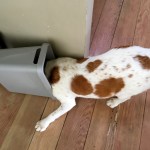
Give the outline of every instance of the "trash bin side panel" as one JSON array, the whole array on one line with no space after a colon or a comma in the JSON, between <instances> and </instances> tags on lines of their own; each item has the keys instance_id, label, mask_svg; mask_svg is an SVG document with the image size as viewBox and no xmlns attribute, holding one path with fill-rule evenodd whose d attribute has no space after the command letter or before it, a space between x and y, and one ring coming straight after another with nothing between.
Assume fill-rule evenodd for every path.
<instances>
[{"instance_id":1,"label":"trash bin side panel","mask_svg":"<svg viewBox=\"0 0 150 150\"><path fill-rule=\"evenodd\" d=\"M39 77L36 72L29 70L31 71L23 71L15 73L17 72L15 71L11 71L11 75L10 76L10 72L5 70L5 72L0 74L0 81L5 88L12 92L14 92L28 94L43 96L46 96L51 97L51 87L49 84L49 89L44 86L42 82L39 78Z\"/></svg>"},{"instance_id":2,"label":"trash bin side panel","mask_svg":"<svg viewBox=\"0 0 150 150\"><path fill-rule=\"evenodd\" d=\"M45 43L41 45L43 46L32 47L20 48L16 48L4 50L3 49L0 53L0 83L4 85L9 91L13 92L29 94L42 96L53 97L52 94L51 86L46 77L44 73L44 64L45 66L47 60L49 60L54 59L54 55L51 46L47 43Z\"/></svg>"},{"instance_id":3,"label":"trash bin side panel","mask_svg":"<svg viewBox=\"0 0 150 150\"><path fill-rule=\"evenodd\" d=\"M35 49L36 48L32 49L26 48L24 52L21 48L19 51L19 47L17 50L5 50L1 51L0 56L0 66L3 65L16 65L16 66L24 64L22 65L28 65L28 64L32 65L34 64L33 62L37 48Z\"/></svg>"}]
</instances>

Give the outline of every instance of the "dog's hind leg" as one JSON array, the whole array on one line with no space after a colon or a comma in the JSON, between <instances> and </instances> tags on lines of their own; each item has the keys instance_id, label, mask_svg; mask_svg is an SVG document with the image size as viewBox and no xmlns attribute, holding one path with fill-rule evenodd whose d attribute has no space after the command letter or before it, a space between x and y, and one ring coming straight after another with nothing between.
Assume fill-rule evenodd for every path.
<instances>
[{"instance_id":1,"label":"dog's hind leg","mask_svg":"<svg viewBox=\"0 0 150 150\"><path fill-rule=\"evenodd\" d=\"M114 97L116 98L111 98L111 99L107 101L107 106L111 107L112 108L113 108L126 101L132 97L121 98L123 97Z\"/></svg>"}]
</instances>

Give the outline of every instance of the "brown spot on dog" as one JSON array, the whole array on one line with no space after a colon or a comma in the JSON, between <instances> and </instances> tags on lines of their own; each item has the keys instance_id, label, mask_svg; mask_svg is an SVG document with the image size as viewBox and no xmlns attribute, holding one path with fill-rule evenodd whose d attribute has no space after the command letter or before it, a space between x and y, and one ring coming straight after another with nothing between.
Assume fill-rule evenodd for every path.
<instances>
[{"instance_id":1,"label":"brown spot on dog","mask_svg":"<svg viewBox=\"0 0 150 150\"><path fill-rule=\"evenodd\" d=\"M86 67L87 68L89 72L93 72L102 62L101 60L96 60L92 62L89 62Z\"/></svg>"},{"instance_id":2,"label":"brown spot on dog","mask_svg":"<svg viewBox=\"0 0 150 150\"><path fill-rule=\"evenodd\" d=\"M56 83L60 80L59 67L57 66L53 68L50 73L49 81L51 84L55 84Z\"/></svg>"},{"instance_id":3,"label":"brown spot on dog","mask_svg":"<svg viewBox=\"0 0 150 150\"><path fill-rule=\"evenodd\" d=\"M133 77L133 74L129 74L128 77L131 78Z\"/></svg>"},{"instance_id":4,"label":"brown spot on dog","mask_svg":"<svg viewBox=\"0 0 150 150\"><path fill-rule=\"evenodd\" d=\"M112 67L117 71L120 70L115 66Z\"/></svg>"},{"instance_id":5,"label":"brown spot on dog","mask_svg":"<svg viewBox=\"0 0 150 150\"><path fill-rule=\"evenodd\" d=\"M112 78L106 79L102 81L98 84L95 85L95 89L96 89L94 93L95 94L99 96L100 97L104 97L102 98L107 97L109 97L116 93L117 93L125 86L124 82L122 78L116 78L110 77Z\"/></svg>"},{"instance_id":6,"label":"brown spot on dog","mask_svg":"<svg viewBox=\"0 0 150 150\"><path fill-rule=\"evenodd\" d=\"M80 75L76 75L72 80L71 85L71 90L75 93L79 95L87 95L92 93L93 91L92 85L90 83L84 76Z\"/></svg>"},{"instance_id":7,"label":"brown spot on dog","mask_svg":"<svg viewBox=\"0 0 150 150\"><path fill-rule=\"evenodd\" d=\"M150 58L148 56L144 56L138 55L135 57L133 58L137 58L141 65L142 65L143 69L150 69Z\"/></svg>"},{"instance_id":8,"label":"brown spot on dog","mask_svg":"<svg viewBox=\"0 0 150 150\"><path fill-rule=\"evenodd\" d=\"M86 61L88 58L79 58L78 60L77 58L77 63L81 63L80 64Z\"/></svg>"},{"instance_id":9,"label":"brown spot on dog","mask_svg":"<svg viewBox=\"0 0 150 150\"><path fill-rule=\"evenodd\" d=\"M131 67L131 65L129 64L127 64L126 69L132 68Z\"/></svg>"},{"instance_id":10,"label":"brown spot on dog","mask_svg":"<svg viewBox=\"0 0 150 150\"><path fill-rule=\"evenodd\" d=\"M125 68L122 69L122 71L124 71L132 67L131 66L130 64L127 64Z\"/></svg>"}]
</instances>

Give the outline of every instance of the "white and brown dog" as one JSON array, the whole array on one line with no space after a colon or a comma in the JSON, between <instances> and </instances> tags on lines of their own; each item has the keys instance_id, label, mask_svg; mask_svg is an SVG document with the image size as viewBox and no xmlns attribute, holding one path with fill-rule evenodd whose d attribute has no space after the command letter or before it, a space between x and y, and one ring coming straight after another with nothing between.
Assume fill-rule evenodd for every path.
<instances>
[{"instance_id":1,"label":"white and brown dog","mask_svg":"<svg viewBox=\"0 0 150 150\"><path fill-rule=\"evenodd\" d=\"M82 59L78 60L70 58L61 58L50 61L47 63L45 72L52 86L52 91L54 96L61 102L61 106L55 111L45 118L37 123L35 127L37 131L43 131L47 128L49 124L62 115L67 112L76 105L75 98L78 97L102 99L106 98L110 98L110 100L106 102L109 107L113 108L125 101L131 98L131 96L138 94L150 88L150 49L144 48L137 46L132 46L127 48L123 48L113 49L101 55Z\"/></svg>"}]
</instances>

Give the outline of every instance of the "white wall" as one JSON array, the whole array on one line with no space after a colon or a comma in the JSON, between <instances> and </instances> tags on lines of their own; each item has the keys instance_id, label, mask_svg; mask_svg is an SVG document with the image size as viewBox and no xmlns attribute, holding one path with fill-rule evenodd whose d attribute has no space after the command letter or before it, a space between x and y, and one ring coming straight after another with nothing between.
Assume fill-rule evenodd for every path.
<instances>
[{"instance_id":1,"label":"white wall","mask_svg":"<svg viewBox=\"0 0 150 150\"><path fill-rule=\"evenodd\" d=\"M93 5L93 0L0 0L0 32L2 32L10 46L17 47L35 45L41 44L43 42L51 42L54 48L56 54L60 56L83 56L85 51L88 50L89 43L89 39L91 24L91 20Z\"/></svg>"}]
</instances>

